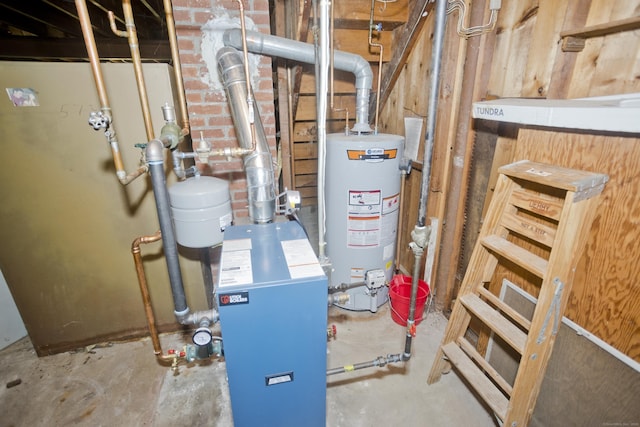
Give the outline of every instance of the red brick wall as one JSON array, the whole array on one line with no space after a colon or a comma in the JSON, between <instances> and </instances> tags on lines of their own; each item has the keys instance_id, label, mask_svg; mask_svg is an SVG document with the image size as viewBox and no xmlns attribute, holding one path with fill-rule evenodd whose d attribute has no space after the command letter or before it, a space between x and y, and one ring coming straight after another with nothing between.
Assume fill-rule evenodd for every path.
<instances>
[{"instance_id":1,"label":"red brick wall","mask_svg":"<svg viewBox=\"0 0 640 427\"><path fill-rule=\"evenodd\" d=\"M195 145L200 139L200 133L214 148L238 146L228 104L222 87L213 83L206 77L211 73L217 73L217 68L212 66L211 59L208 64L205 58L215 57L215 53L202 52L203 38L204 32L202 27L209 22L231 22L233 26L239 27L240 10L237 1L201 0L173 0L173 8L175 20L192 138ZM273 153L275 153L275 126L273 88L271 58L262 56L257 67L250 70L254 94L268 141ZM207 173L230 181L233 211L236 219L248 216L246 183L241 159L235 159L230 162L223 158L211 158L209 164ZM243 0L247 28L270 34L268 0Z\"/></svg>"}]
</instances>

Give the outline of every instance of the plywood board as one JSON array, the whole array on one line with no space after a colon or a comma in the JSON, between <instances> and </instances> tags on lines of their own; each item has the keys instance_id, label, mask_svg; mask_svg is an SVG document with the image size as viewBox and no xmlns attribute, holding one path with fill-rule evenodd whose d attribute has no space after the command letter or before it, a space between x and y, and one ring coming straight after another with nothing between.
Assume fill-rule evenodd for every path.
<instances>
[{"instance_id":1,"label":"plywood board","mask_svg":"<svg viewBox=\"0 0 640 427\"><path fill-rule=\"evenodd\" d=\"M637 280L640 275L640 228L640 200L637 196L640 192L640 139L603 135L591 135L574 132L556 132L549 130L522 129L515 147L513 161L523 159L609 174L610 179L604 189L586 249L578 265L572 292L565 315L574 322L597 335L614 347L636 360L640 360L640 291ZM526 292L536 295L535 289L530 288Z\"/></svg>"}]
</instances>

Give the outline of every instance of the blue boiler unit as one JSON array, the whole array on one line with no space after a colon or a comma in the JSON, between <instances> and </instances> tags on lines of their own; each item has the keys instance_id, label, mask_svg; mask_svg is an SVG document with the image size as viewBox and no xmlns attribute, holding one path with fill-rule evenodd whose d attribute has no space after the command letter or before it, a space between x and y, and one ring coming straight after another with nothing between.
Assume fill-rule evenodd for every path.
<instances>
[{"instance_id":1,"label":"blue boiler unit","mask_svg":"<svg viewBox=\"0 0 640 427\"><path fill-rule=\"evenodd\" d=\"M234 423L235 427L276 427L326 426L326 382L327 304L328 283L304 231L297 222L286 222L229 227L225 230L217 292L217 298Z\"/></svg>"}]
</instances>

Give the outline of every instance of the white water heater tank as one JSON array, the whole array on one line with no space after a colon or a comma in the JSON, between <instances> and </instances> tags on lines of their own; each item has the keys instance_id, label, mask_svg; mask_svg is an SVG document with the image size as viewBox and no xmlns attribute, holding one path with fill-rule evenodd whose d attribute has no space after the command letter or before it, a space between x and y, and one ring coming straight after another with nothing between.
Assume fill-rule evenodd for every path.
<instances>
[{"instance_id":1,"label":"white water heater tank","mask_svg":"<svg viewBox=\"0 0 640 427\"><path fill-rule=\"evenodd\" d=\"M178 182L169 188L169 194L172 214L177 242L183 246L193 248L205 248L220 244L223 240L223 234L225 227L232 225L232 210L230 200L229 182L221 179L208 176L197 176Z\"/></svg>"},{"instance_id":2,"label":"white water heater tank","mask_svg":"<svg viewBox=\"0 0 640 427\"><path fill-rule=\"evenodd\" d=\"M326 252L333 266L330 281L332 287L355 284L346 291L350 296L349 302L338 306L353 310L369 310L373 312L388 299L388 286L355 286L364 282L368 271L383 270L388 283L393 274L400 199L401 174L400 163L404 141L403 136L384 134L362 134L358 135L330 134L327 138L327 170L325 187L326 201Z\"/></svg>"}]
</instances>

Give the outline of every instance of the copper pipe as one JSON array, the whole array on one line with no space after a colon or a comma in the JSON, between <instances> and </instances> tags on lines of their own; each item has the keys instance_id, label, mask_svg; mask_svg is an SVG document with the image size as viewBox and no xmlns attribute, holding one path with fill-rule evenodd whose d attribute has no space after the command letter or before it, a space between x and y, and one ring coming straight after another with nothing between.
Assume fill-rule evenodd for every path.
<instances>
[{"instance_id":1,"label":"copper pipe","mask_svg":"<svg viewBox=\"0 0 640 427\"><path fill-rule=\"evenodd\" d=\"M103 77L100 66L96 45L85 0L75 0L76 5L83 35L87 49L90 63L97 89L100 103L103 110L108 110L110 119L110 108Z\"/></svg>"},{"instance_id":2,"label":"copper pipe","mask_svg":"<svg viewBox=\"0 0 640 427\"><path fill-rule=\"evenodd\" d=\"M106 117L107 127L105 134L109 143L117 176L122 185L127 185L141 175L145 173L147 169L145 165L141 165L137 170L131 173L127 174L124 168L124 164L116 137L116 134L112 124L111 110L101 69L99 58L86 3L85 0L76 0L75 2L82 31L99 99L102 113Z\"/></svg>"},{"instance_id":3,"label":"copper pipe","mask_svg":"<svg viewBox=\"0 0 640 427\"><path fill-rule=\"evenodd\" d=\"M175 363L178 356L177 354L163 354L155 319L145 272L142 260L140 245L152 243L161 240L161 232L157 231L156 233L150 236L145 236L137 237L132 243L131 251L133 256L139 285L143 302L147 322L155 355L158 361L164 364L167 362Z\"/></svg>"},{"instance_id":4,"label":"copper pipe","mask_svg":"<svg viewBox=\"0 0 640 427\"><path fill-rule=\"evenodd\" d=\"M400 236L404 225L404 200L405 188L407 176L407 172L403 169L402 172L400 197L399 200L399 217L397 230L396 235L396 241L395 264L395 271L396 273L400 272L400 266L401 262L400 258L401 240Z\"/></svg>"},{"instance_id":5,"label":"copper pipe","mask_svg":"<svg viewBox=\"0 0 640 427\"><path fill-rule=\"evenodd\" d=\"M122 6L125 19L126 31L119 31L116 26L114 13L110 11L108 15L112 31L119 37L125 37L128 39L135 75L145 127L147 139L149 141L155 138L145 82L144 78L137 34L130 0L123 0Z\"/></svg>"},{"instance_id":6,"label":"copper pipe","mask_svg":"<svg viewBox=\"0 0 640 427\"><path fill-rule=\"evenodd\" d=\"M174 76L178 99L180 106L182 121L182 131L183 137L191 133L190 124L187 107L181 64L178 47L176 30L172 7L171 0L163 0L168 34L173 64Z\"/></svg>"},{"instance_id":7,"label":"copper pipe","mask_svg":"<svg viewBox=\"0 0 640 427\"><path fill-rule=\"evenodd\" d=\"M368 42L369 46L373 47L377 47L380 49L379 56L378 72L377 81L376 101L375 114L374 131L377 135L378 129L379 105L380 100L381 84L384 46L380 43L373 43L372 40L374 12L375 0L371 0L371 5L370 20Z\"/></svg>"}]
</instances>

